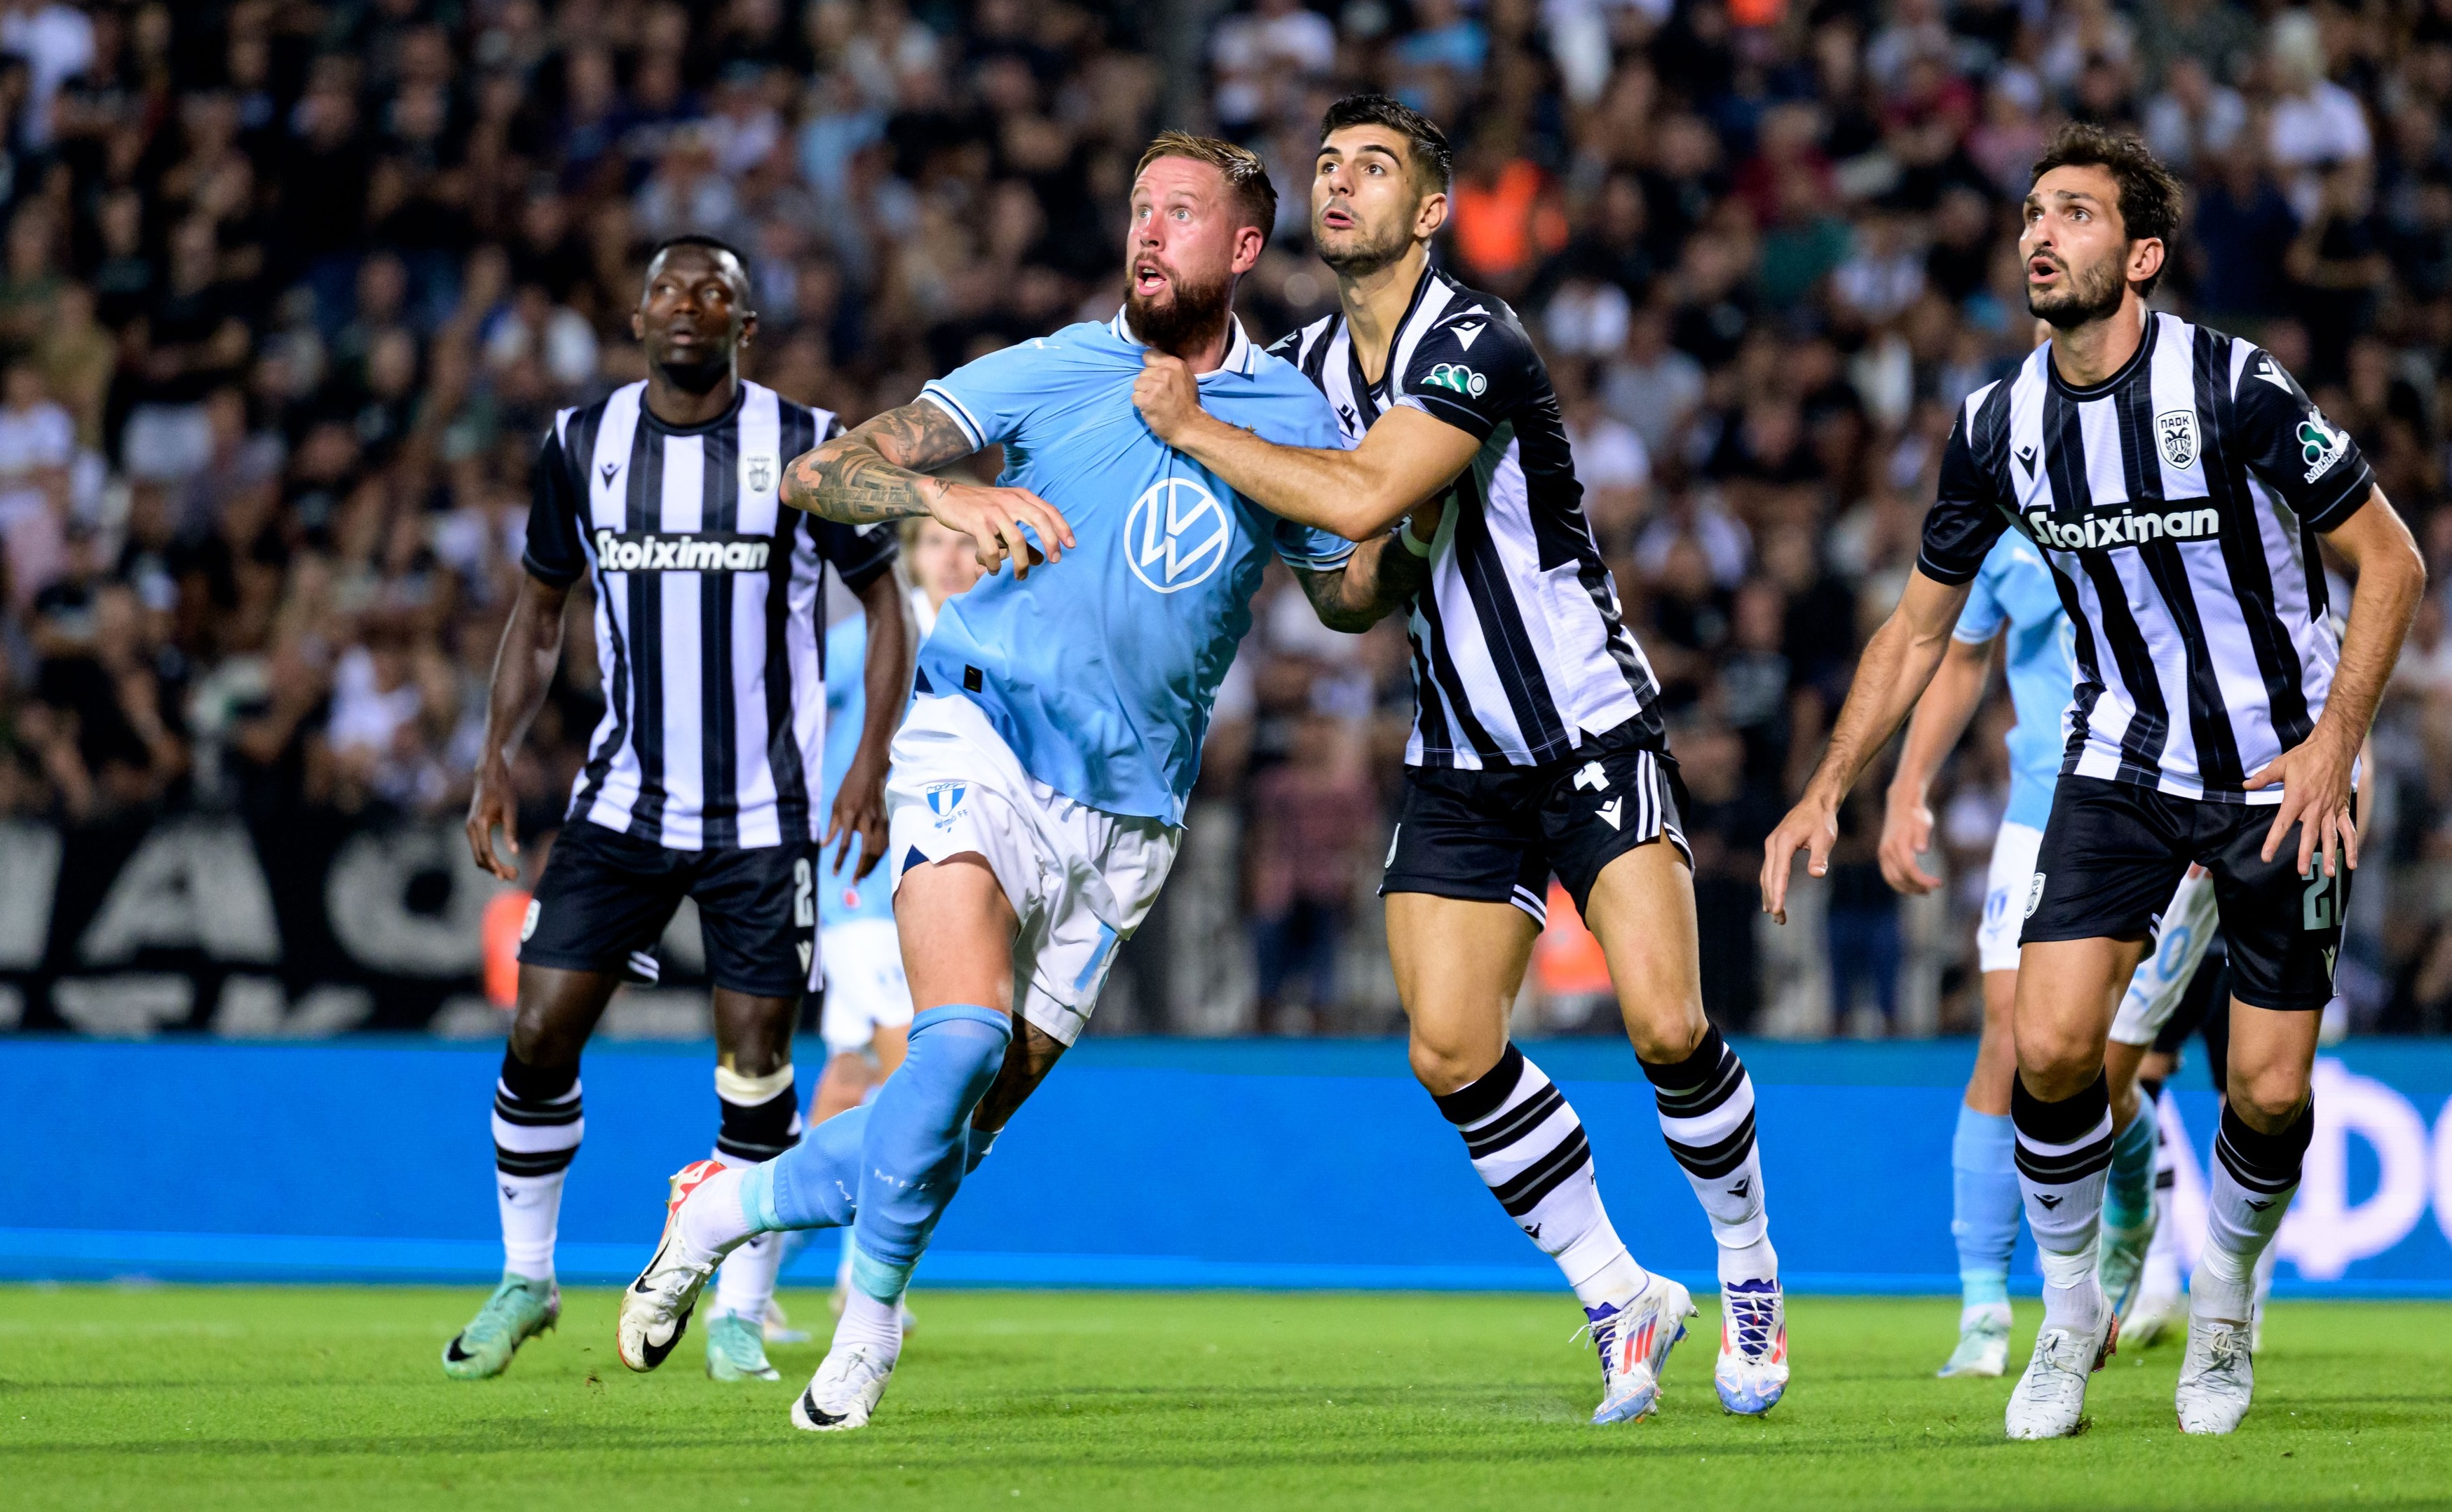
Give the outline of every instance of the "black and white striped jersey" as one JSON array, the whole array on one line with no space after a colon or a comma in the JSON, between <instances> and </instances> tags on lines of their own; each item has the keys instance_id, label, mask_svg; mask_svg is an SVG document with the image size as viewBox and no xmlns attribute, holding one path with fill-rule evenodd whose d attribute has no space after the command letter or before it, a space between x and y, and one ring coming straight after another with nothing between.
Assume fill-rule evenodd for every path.
<instances>
[{"instance_id":1,"label":"black and white striped jersey","mask_svg":"<svg viewBox=\"0 0 2452 1512\"><path fill-rule=\"evenodd\" d=\"M2119 373L2090 388L2066 385L2040 346L2014 374L1968 397L1945 451L1937 501L1925 524L1919 568L1946 585L1968 582L2004 528L2017 528L2043 549L2074 628L2077 679L2064 773L2120 780L2180 796L2233 803L2279 803L2281 790L2244 791L2244 779L2308 737L2326 699L2340 650L2316 541L2366 503L2373 477L2353 440L2329 423L2282 366L2252 343L2165 314L2149 315L2140 349Z\"/></svg>"},{"instance_id":2,"label":"black and white striped jersey","mask_svg":"<svg viewBox=\"0 0 2452 1512\"><path fill-rule=\"evenodd\" d=\"M631 383L594 405L558 412L538 464L524 565L539 580L561 587L594 573L595 626L606 706L570 800L568 815L675 849L759 847L819 835L823 817L815 810L824 733L823 635L818 609L822 567L829 562L855 591L888 568L900 547L890 526L858 529L781 506L779 492L784 465L840 428L831 413L800 406L750 382L727 415L696 428L667 427L643 407L644 382Z\"/></svg>"},{"instance_id":3,"label":"black and white striped jersey","mask_svg":"<svg viewBox=\"0 0 2452 1512\"><path fill-rule=\"evenodd\" d=\"M1366 379L1340 312L1281 339L1272 351L1295 365L1326 394L1350 447L1390 408L1408 405L1483 440L1482 448L1451 487L1432 555L1429 591L1416 595L1408 614L1418 706L1407 751L1408 765L1473 769L1562 760L1592 737L1631 726L1646 746L1664 744L1656 677L1622 618L1616 591L1587 522L1557 401L1542 362L1510 307L1431 268L1418 283L1377 385Z\"/></svg>"}]
</instances>

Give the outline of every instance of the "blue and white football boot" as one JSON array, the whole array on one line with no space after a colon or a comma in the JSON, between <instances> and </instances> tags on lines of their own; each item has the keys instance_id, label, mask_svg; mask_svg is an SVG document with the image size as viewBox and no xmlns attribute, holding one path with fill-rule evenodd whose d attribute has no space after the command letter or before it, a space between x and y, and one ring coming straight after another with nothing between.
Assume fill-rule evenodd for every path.
<instances>
[{"instance_id":1,"label":"blue and white football boot","mask_svg":"<svg viewBox=\"0 0 2452 1512\"><path fill-rule=\"evenodd\" d=\"M1671 1349L1687 1335L1685 1321L1698 1312L1686 1287L1655 1273L1637 1295L1622 1307L1606 1304L1586 1310L1588 1322L1577 1337L1589 1333L1596 1347L1604 1379L1604 1398L1591 1420L1595 1424L1636 1421L1655 1411L1661 1391L1660 1374Z\"/></svg>"},{"instance_id":2,"label":"blue and white football boot","mask_svg":"<svg viewBox=\"0 0 2452 1512\"><path fill-rule=\"evenodd\" d=\"M1732 1415L1764 1416L1781 1400L1790 1377L1782 1288L1776 1278L1722 1283L1722 1337L1713 1381L1724 1408Z\"/></svg>"}]
</instances>

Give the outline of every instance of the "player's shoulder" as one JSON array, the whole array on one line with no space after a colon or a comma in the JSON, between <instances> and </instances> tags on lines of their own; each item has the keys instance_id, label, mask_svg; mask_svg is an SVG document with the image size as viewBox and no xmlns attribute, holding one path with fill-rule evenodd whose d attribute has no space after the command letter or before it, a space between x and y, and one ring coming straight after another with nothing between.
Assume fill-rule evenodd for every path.
<instances>
[{"instance_id":1,"label":"player's shoulder","mask_svg":"<svg viewBox=\"0 0 2452 1512\"><path fill-rule=\"evenodd\" d=\"M1267 354L1301 368L1306 368L1313 354L1321 350L1333 335L1341 318L1340 312L1333 311L1282 336L1265 348Z\"/></svg>"},{"instance_id":2,"label":"player's shoulder","mask_svg":"<svg viewBox=\"0 0 2452 1512\"><path fill-rule=\"evenodd\" d=\"M1416 316L1424 341L1442 337L1453 341L1465 351L1532 353L1532 344L1513 308L1497 295L1473 288L1434 267L1425 275L1428 286L1423 292Z\"/></svg>"}]
</instances>

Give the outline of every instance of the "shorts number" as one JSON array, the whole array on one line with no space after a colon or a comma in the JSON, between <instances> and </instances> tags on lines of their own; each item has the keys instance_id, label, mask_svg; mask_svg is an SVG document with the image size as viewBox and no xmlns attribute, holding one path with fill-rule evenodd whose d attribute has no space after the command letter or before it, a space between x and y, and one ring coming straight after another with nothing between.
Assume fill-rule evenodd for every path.
<instances>
[{"instance_id":1,"label":"shorts number","mask_svg":"<svg viewBox=\"0 0 2452 1512\"><path fill-rule=\"evenodd\" d=\"M794 866L794 919L796 927L808 928L815 925L814 876L811 862L805 857L795 860Z\"/></svg>"},{"instance_id":2,"label":"shorts number","mask_svg":"<svg viewBox=\"0 0 2452 1512\"><path fill-rule=\"evenodd\" d=\"M2311 862L2310 868L2312 874L2303 897L2303 929L2306 931L2329 930L2341 924L2341 895L2338 876L2325 876L2320 863Z\"/></svg>"}]
</instances>

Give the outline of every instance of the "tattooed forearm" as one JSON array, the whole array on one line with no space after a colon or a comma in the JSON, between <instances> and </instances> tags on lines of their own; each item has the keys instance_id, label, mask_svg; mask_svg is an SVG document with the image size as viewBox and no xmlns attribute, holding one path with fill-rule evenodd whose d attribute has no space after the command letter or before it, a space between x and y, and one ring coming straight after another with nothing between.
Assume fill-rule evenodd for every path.
<instances>
[{"instance_id":1,"label":"tattooed forearm","mask_svg":"<svg viewBox=\"0 0 2452 1512\"><path fill-rule=\"evenodd\" d=\"M953 417L936 404L922 400L888 411L795 459L786 470L781 500L787 506L844 523L864 525L927 514L952 485L928 473L977 450Z\"/></svg>"},{"instance_id":2,"label":"tattooed forearm","mask_svg":"<svg viewBox=\"0 0 2452 1512\"><path fill-rule=\"evenodd\" d=\"M1429 581L1429 562L1405 549L1391 532L1359 546L1342 567L1328 571L1296 570L1296 575L1321 622L1331 628L1359 634L1390 613L1405 607Z\"/></svg>"}]
</instances>

